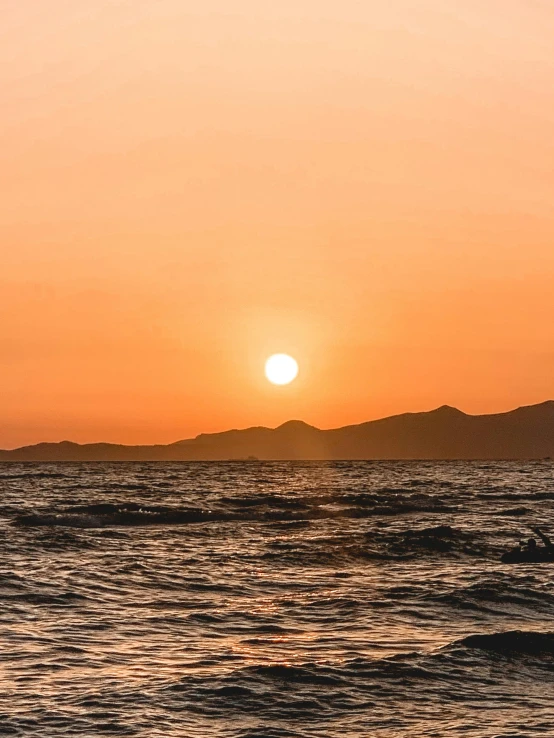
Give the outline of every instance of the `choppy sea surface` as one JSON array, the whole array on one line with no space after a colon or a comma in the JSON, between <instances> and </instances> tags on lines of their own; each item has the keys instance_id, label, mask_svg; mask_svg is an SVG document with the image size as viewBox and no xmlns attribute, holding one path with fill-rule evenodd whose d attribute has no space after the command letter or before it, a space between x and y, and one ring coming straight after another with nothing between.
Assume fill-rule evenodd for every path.
<instances>
[{"instance_id":1,"label":"choppy sea surface","mask_svg":"<svg viewBox=\"0 0 554 738\"><path fill-rule=\"evenodd\" d=\"M553 462L452 462L222 463L0 464L0 735L279 738L328 736L509 738L554 735L554 565L502 565L499 556L538 525L554 534Z\"/></svg>"}]
</instances>

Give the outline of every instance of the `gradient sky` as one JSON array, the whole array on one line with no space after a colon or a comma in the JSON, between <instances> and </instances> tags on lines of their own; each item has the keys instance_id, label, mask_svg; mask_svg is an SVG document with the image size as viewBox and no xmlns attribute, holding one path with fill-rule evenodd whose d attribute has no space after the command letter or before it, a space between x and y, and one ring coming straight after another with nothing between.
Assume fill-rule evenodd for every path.
<instances>
[{"instance_id":1,"label":"gradient sky","mask_svg":"<svg viewBox=\"0 0 554 738\"><path fill-rule=\"evenodd\" d=\"M3 0L0 9L0 170L3 181L0 209L0 448L47 440L165 442L232 427L278 424L293 417L328 428L405 411L427 410L447 402L469 412L494 412L554 397L554 6L545 0L390 0L386 3L354 0L282 0L278 3L219 0ZM270 386L263 376L263 363L270 353L291 352L302 366L299 379L287 388Z\"/></svg>"}]
</instances>

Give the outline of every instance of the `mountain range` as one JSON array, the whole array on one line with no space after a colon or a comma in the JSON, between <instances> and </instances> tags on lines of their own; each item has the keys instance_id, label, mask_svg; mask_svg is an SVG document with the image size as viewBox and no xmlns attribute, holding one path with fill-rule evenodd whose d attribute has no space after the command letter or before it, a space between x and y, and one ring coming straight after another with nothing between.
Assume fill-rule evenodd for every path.
<instances>
[{"instance_id":1,"label":"mountain range","mask_svg":"<svg viewBox=\"0 0 554 738\"><path fill-rule=\"evenodd\" d=\"M407 413L334 429L320 430L301 421L289 421L274 429L258 427L207 434L165 445L146 445L130 446L106 443L80 444L65 441L58 443L43 443L0 452L0 461L186 461L248 459L273 460L436 459L535 459L554 457L554 400L535 405L525 406L506 413L482 415L469 415L455 408L445 405L429 412Z\"/></svg>"}]
</instances>

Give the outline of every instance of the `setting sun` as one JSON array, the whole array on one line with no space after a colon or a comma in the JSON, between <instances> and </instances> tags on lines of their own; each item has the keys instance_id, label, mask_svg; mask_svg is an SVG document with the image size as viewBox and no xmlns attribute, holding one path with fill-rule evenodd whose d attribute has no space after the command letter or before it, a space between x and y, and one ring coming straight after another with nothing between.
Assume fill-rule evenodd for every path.
<instances>
[{"instance_id":1,"label":"setting sun","mask_svg":"<svg viewBox=\"0 0 554 738\"><path fill-rule=\"evenodd\" d=\"M270 382L277 385L286 385L292 382L298 376L298 364L294 358L285 354L275 354L268 359L265 366L265 375Z\"/></svg>"}]
</instances>

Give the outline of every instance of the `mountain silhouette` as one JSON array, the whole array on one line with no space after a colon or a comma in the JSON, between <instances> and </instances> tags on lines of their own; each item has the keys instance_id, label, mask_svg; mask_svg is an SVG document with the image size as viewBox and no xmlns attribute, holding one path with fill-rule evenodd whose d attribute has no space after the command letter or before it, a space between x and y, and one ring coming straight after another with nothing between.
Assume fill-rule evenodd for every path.
<instances>
[{"instance_id":1,"label":"mountain silhouette","mask_svg":"<svg viewBox=\"0 0 554 738\"><path fill-rule=\"evenodd\" d=\"M509 412L485 415L468 415L455 408L445 405L428 412L408 413L330 430L321 430L298 420L291 420L274 429L258 427L207 434L165 445L128 446L108 443L78 444L67 441L59 443L41 443L8 451L0 451L0 461L155 461L255 459L266 460L445 459L536 459L554 457L554 400L535 405L521 407Z\"/></svg>"}]
</instances>

